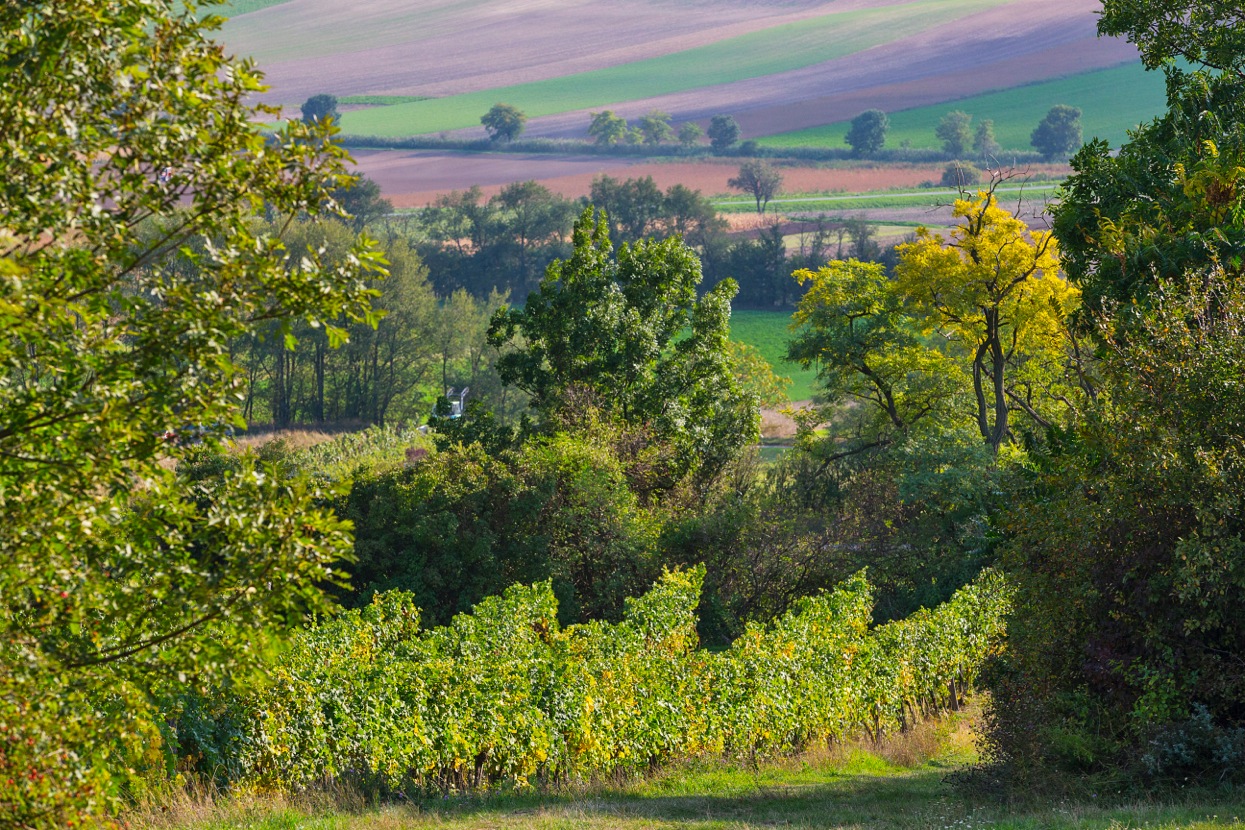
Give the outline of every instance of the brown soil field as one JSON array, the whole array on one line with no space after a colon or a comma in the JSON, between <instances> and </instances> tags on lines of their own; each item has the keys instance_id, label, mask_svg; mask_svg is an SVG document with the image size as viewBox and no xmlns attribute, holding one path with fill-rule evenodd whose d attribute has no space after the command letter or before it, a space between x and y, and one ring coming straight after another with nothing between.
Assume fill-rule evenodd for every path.
<instances>
[{"instance_id":1,"label":"brown soil field","mask_svg":"<svg viewBox=\"0 0 1245 830\"><path fill-rule=\"evenodd\" d=\"M594 156L560 157L537 154L481 154L391 150L379 151L366 150L354 152L358 171L379 182L385 196L399 207L425 206L440 196L478 184L487 198L507 184L533 179L569 199L588 195L592 180L602 174L622 178L652 177L662 190L678 183L709 196L733 193L726 182L738 173L739 161L655 162L642 159ZM848 166L782 166L784 193L832 192L854 193L895 188L915 188L928 181L939 181L945 164L890 164L859 163ZM1035 175L1066 175L1068 165L1033 165L1028 169Z\"/></svg>"},{"instance_id":2,"label":"brown soil field","mask_svg":"<svg viewBox=\"0 0 1245 830\"><path fill-rule=\"evenodd\" d=\"M654 57L806 18L860 8L902 5L913 0L617 0L605 4L584 0L292 0L232 20L221 33L230 51L256 57L271 83L273 102L297 104L313 93L446 95L562 76ZM1136 50L1124 41L1096 39L1098 0L1012 0L1003 5L844 57L800 69L668 95L608 104L620 115L632 119L656 107L672 114L675 120L704 122L719 111L735 114L746 138L842 121L872 107L894 112L909 107L943 102L991 90L1120 64L1136 58ZM590 116L587 109L532 119L526 133L531 136L582 137ZM482 127L472 127L460 135L483 135Z\"/></svg>"},{"instance_id":3,"label":"brown soil field","mask_svg":"<svg viewBox=\"0 0 1245 830\"><path fill-rule=\"evenodd\" d=\"M675 120L704 120L719 112L731 112L740 124L744 137L773 134L847 120L867 109L876 108L889 112L953 100L999 88L1044 80L1083 71L1114 66L1136 59L1136 48L1123 41L1096 37L1098 0L1019 0L975 15L968 33L962 20L932 28L924 33L802 69L670 95L617 103L611 107L620 116L633 119L654 108L674 114ZM527 128L528 136L583 137L590 113L585 110L532 119ZM458 131L463 135L484 135L481 129Z\"/></svg>"},{"instance_id":4,"label":"brown soil field","mask_svg":"<svg viewBox=\"0 0 1245 830\"><path fill-rule=\"evenodd\" d=\"M239 17L227 24L222 34L231 52L257 58L272 87L271 101L296 104L319 92L442 96L562 76L672 53L813 16L857 8L894 5L905 0L695 0L677 3L660 0L524 0L504 2L477 0L294 0Z\"/></svg>"}]
</instances>

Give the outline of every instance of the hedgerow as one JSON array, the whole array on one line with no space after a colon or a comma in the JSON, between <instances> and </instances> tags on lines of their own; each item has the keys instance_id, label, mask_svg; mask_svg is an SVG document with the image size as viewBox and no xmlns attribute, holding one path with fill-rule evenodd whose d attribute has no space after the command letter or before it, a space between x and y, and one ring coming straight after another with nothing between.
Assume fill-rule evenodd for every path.
<instances>
[{"instance_id":1,"label":"hedgerow","mask_svg":"<svg viewBox=\"0 0 1245 830\"><path fill-rule=\"evenodd\" d=\"M348 779L373 788L454 791L502 787L520 788L643 770L680 757L718 753L755 760L864 731L879 734L903 728L916 715L955 706L1002 635L1007 593L1000 575L989 571L940 607L870 630L872 590L862 573L820 597L810 597L769 626L751 625L728 651L712 653L699 649L695 614L705 570L668 572L645 596L628 601L623 620L558 627L556 601L549 583L513 587L442 627L422 632L409 594L380 593L371 605L320 622L298 633L274 667L267 686L180 702L169 727L183 766L260 788L295 789L328 779Z\"/></svg>"}]
</instances>

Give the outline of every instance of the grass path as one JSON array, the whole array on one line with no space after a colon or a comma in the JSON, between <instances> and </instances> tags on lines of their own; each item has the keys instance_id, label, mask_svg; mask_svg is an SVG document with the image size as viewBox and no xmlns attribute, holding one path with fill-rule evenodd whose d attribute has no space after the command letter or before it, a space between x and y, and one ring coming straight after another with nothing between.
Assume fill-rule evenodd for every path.
<instances>
[{"instance_id":1,"label":"grass path","mask_svg":"<svg viewBox=\"0 0 1245 830\"><path fill-rule=\"evenodd\" d=\"M1075 800L1028 798L1022 803L1006 803L987 794L970 794L953 784L950 774L976 762L971 715L924 726L877 746L867 742L842 750L763 764L759 767L708 760L680 765L642 781L561 795L504 795L435 799L376 807L338 795L297 801L245 796L218 804L184 802L137 819L134 830L454 830L635 830L679 827L686 830L760 830L779 827L812 830L1041 830L1132 830L1220 830L1245 826L1245 793L1187 794L1167 800L1138 801L1091 794Z\"/></svg>"}]
</instances>

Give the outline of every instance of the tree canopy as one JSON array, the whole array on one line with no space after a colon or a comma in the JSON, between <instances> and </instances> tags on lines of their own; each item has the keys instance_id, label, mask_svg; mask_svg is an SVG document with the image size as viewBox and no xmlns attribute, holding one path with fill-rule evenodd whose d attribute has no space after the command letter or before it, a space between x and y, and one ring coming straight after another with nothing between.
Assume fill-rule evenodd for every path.
<instances>
[{"instance_id":1,"label":"tree canopy","mask_svg":"<svg viewBox=\"0 0 1245 830\"><path fill-rule=\"evenodd\" d=\"M591 119L587 134L594 139L597 144L605 146L615 145L627 140L628 136L628 128L626 120L616 114L611 110L606 110L601 112L591 113Z\"/></svg>"},{"instance_id":2,"label":"tree canopy","mask_svg":"<svg viewBox=\"0 0 1245 830\"><path fill-rule=\"evenodd\" d=\"M889 127L889 119L884 111L872 109L864 112L854 118L851 123L851 127L845 137L845 142L852 147L853 155L864 157L874 154L883 148Z\"/></svg>"},{"instance_id":3,"label":"tree canopy","mask_svg":"<svg viewBox=\"0 0 1245 830\"><path fill-rule=\"evenodd\" d=\"M1238 657L1245 638L1241 565L1242 424L1240 387L1245 370L1240 328L1245 318L1242 287L1242 165L1245 131L1239 46L1245 38L1239 3L1106 0L1100 28L1104 34L1128 34L1150 66L1168 65L1168 112L1138 129L1118 152L1095 140L1077 152L1054 220L1069 280L1085 292L1079 328L1093 339L1103 393L1035 462L1005 523L1004 560L1018 587L1009 648L993 682L992 754L1022 776L1108 772L1158 784L1220 783L1238 776L1245 680ZM1190 71L1168 64L1177 57L1205 63L1211 70Z\"/></svg>"},{"instance_id":4,"label":"tree canopy","mask_svg":"<svg viewBox=\"0 0 1245 830\"><path fill-rule=\"evenodd\" d=\"M1241 27L1242 9L1240 0L1104 0L1098 27L1100 35L1126 36L1128 41L1137 45L1146 68L1155 69L1179 58L1217 70L1239 73L1245 62L1245 28Z\"/></svg>"},{"instance_id":5,"label":"tree canopy","mask_svg":"<svg viewBox=\"0 0 1245 830\"><path fill-rule=\"evenodd\" d=\"M631 426L642 426L675 448L677 470L712 475L757 433L757 400L737 387L727 351L731 297L736 293L733 281L723 281L698 300L695 289L701 278L698 257L678 238L621 245L615 258L604 216L588 208L574 226L574 251L569 259L551 264L541 285L524 306L497 313L488 336L495 347L507 350L497 365L503 379L531 395L531 405L547 418L575 417L576 408L595 408Z\"/></svg>"},{"instance_id":6,"label":"tree canopy","mask_svg":"<svg viewBox=\"0 0 1245 830\"><path fill-rule=\"evenodd\" d=\"M361 242L333 262L311 250L292 263L280 237L255 221L256 212L315 215L332 203L326 188L344 184L344 152L331 143L331 124L287 122L269 139L254 129L253 120L276 111L247 104L264 87L250 63L231 61L209 35L219 22L195 2L57 0L0 6L0 214L0 568L0 754L11 773L0 775L0 810L15 826L48 827L101 818L158 737L151 696L235 670L265 647L265 631L321 606L319 585L335 579L334 562L349 550L349 536L313 486L259 469L252 460L213 485L191 483L159 462L190 451L161 437L189 425L209 436L238 421L240 378L229 344L271 323L280 339L291 338L295 321L315 323L336 343L344 338L343 320L374 320L368 279L382 274L380 255Z\"/></svg>"},{"instance_id":7,"label":"tree canopy","mask_svg":"<svg viewBox=\"0 0 1245 830\"><path fill-rule=\"evenodd\" d=\"M899 261L892 280L879 265L850 260L796 273L796 279L813 283L797 310L790 358L817 368L830 402L854 399L869 406L845 411L855 425L847 429L867 446L881 446L909 434L917 423L930 418L941 427L955 421L972 430L992 452L1016 440L1011 419L1017 412L1037 431L1065 421L1083 392L1067 363L1067 317L1076 309L1078 292L1060 276L1055 243L1049 233L1029 230L1023 221L998 206L993 193L993 186L976 197L957 200L953 214L960 220L948 239L921 228L915 241L898 246Z\"/></svg>"},{"instance_id":8,"label":"tree canopy","mask_svg":"<svg viewBox=\"0 0 1245 830\"><path fill-rule=\"evenodd\" d=\"M943 149L945 153L955 157L962 157L973 144L973 134L971 126L972 116L962 111L954 110L946 114L935 128L936 137L943 142Z\"/></svg>"},{"instance_id":9,"label":"tree canopy","mask_svg":"<svg viewBox=\"0 0 1245 830\"><path fill-rule=\"evenodd\" d=\"M750 160L742 164L736 176L728 180L728 186L752 195L756 202L758 214L763 214L768 203L778 193L782 183L782 176L772 164L761 160Z\"/></svg>"},{"instance_id":10,"label":"tree canopy","mask_svg":"<svg viewBox=\"0 0 1245 830\"><path fill-rule=\"evenodd\" d=\"M739 141L740 129L735 119L731 115L720 114L712 117L707 132L713 151L717 153L723 152Z\"/></svg>"},{"instance_id":11,"label":"tree canopy","mask_svg":"<svg viewBox=\"0 0 1245 830\"><path fill-rule=\"evenodd\" d=\"M1052 107L1031 135L1031 144L1048 160L1066 156L1076 151L1082 144L1081 109L1065 105L1057 105Z\"/></svg>"},{"instance_id":12,"label":"tree canopy","mask_svg":"<svg viewBox=\"0 0 1245 830\"><path fill-rule=\"evenodd\" d=\"M643 143L647 145L657 145L668 141L674 138L674 132L670 122L671 117L668 113L655 109L650 111L641 117L638 128L642 136Z\"/></svg>"},{"instance_id":13,"label":"tree canopy","mask_svg":"<svg viewBox=\"0 0 1245 830\"><path fill-rule=\"evenodd\" d=\"M491 107L481 118L481 122L492 141L512 141L522 134L528 117L515 106L499 102Z\"/></svg>"},{"instance_id":14,"label":"tree canopy","mask_svg":"<svg viewBox=\"0 0 1245 830\"><path fill-rule=\"evenodd\" d=\"M340 118L338 110L338 99L335 95L321 93L310 97L301 105L301 117L304 122L310 124L318 120L331 119L335 121Z\"/></svg>"}]
</instances>

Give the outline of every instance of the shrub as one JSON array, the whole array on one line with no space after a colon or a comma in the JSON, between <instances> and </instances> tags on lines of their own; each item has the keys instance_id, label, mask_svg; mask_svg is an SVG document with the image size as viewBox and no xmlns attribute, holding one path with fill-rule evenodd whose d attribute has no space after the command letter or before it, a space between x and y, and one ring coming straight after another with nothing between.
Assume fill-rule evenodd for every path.
<instances>
[{"instance_id":1,"label":"shrub","mask_svg":"<svg viewBox=\"0 0 1245 830\"><path fill-rule=\"evenodd\" d=\"M370 607L318 622L298 635L274 667L271 686L219 693L208 701L180 701L171 734L187 765L225 771L232 780L266 787L295 788L328 778L359 780L378 788L456 791L579 779L643 769L680 757L716 752L751 759L788 752L864 728L880 734L903 726L906 712L930 712L956 704L983 658L998 646L1007 597L1000 576L990 572L941 607L870 632L871 589L861 574L830 593L806 599L771 626L754 625L727 651L711 655L698 649L695 611L705 570L668 572L645 596L627 601L622 620L559 628L557 604L550 583L513 587L439 628L420 633L410 594L378 594Z\"/></svg>"}]
</instances>

